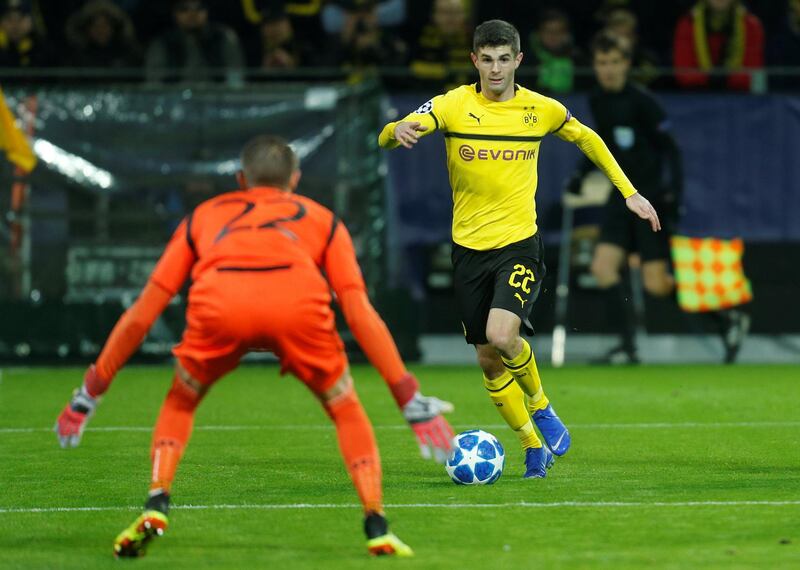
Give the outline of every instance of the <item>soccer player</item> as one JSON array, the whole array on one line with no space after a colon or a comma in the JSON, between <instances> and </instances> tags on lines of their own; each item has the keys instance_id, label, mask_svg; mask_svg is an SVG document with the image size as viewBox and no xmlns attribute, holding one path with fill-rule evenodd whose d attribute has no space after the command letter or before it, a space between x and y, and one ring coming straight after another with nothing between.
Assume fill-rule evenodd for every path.
<instances>
[{"instance_id":1,"label":"soccer player","mask_svg":"<svg viewBox=\"0 0 800 570\"><path fill-rule=\"evenodd\" d=\"M538 233L535 200L538 155L541 140L550 133L577 145L610 179L622 193L629 209L650 223L654 232L661 228L655 209L631 184L598 135L575 119L560 102L514 84L514 75L523 58L518 31L506 21L492 20L479 24L474 33L471 58L481 80L476 84L464 85L428 101L400 121L387 124L378 137L382 148L413 147L420 138L438 129L444 132L448 168L454 203L452 234L455 295L467 342L475 346L485 386L500 415L517 434L525 451L525 477L544 478L556 455L563 455L570 448L570 435L544 393L532 349L520 335L520 325L531 334L530 315L545 273L541 238ZM547 446L543 445L532 424L539 429Z\"/></svg>"},{"instance_id":2,"label":"soccer player","mask_svg":"<svg viewBox=\"0 0 800 570\"><path fill-rule=\"evenodd\" d=\"M393 396L429 454L445 455L453 432L440 413L452 410L452 404L420 395L418 381L405 369L390 333L370 303L348 231L332 212L311 200L293 193L300 179L297 157L288 145L277 137L259 136L245 145L241 156L240 191L226 193L202 203L179 225L138 300L117 322L96 363L88 368L82 385L59 416L55 428L62 447L77 445L87 422L117 372L138 347L152 324L191 275L186 324L181 343L175 347L176 367L174 379L159 416L152 441L152 479L144 513L117 537L114 546L116 556L130 557L143 555L149 541L165 532L172 482L192 430L195 410L211 386L238 365L241 357L252 349L272 350L280 359L282 373L291 372L309 387L335 425L341 453L364 508L368 551L375 555L411 556L412 550L388 530L382 503L381 466L372 427L357 396L331 306L331 287L360 346L388 383Z\"/></svg>"},{"instance_id":3,"label":"soccer player","mask_svg":"<svg viewBox=\"0 0 800 570\"><path fill-rule=\"evenodd\" d=\"M674 295L675 283L671 273L669 237L676 227L683 184L683 167L679 149L670 131L670 124L665 112L649 91L629 79L631 63L630 47L626 40L603 32L592 43L593 63L598 85L588 100L600 136L609 141L609 147L636 187L645 190L661 212L667 232L651 233L646 224L629 216L622 202L611 195L605 207L600 237L594 252L591 268L599 286L605 290L606 319L620 336L620 345L613 348L602 360L612 364L630 364L638 362L635 343L634 324L626 305L620 270L627 265L628 253L639 252L644 289L653 297L669 299ZM750 318L739 309L714 313L721 326L727 361L732 361L738 351ZM589 160L583 160L567 187L572 192L579 192L583 177L595 168Z\"/></svg>"}]
</instances>

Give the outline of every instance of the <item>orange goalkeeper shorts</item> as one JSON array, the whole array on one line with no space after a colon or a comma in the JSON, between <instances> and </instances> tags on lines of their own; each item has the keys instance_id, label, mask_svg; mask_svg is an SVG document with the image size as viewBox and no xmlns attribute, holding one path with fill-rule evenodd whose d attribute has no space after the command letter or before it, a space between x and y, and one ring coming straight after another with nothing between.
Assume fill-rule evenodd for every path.
<instances>
[{"instance_id":1,"label":"orange goalkeeper shorts","mask_svg":"<svg viewBox=\"0 0 800 570\"><path fill-rule=\"evenodd\" d=\"M210 385L226 373L236 368L242 356L250 351L270 351L280 359L282 373L291 372L318 394L332 387L346 369L347 361L343 343L335 327L335 316L331 308L331 297L328 284L316 268L307 266L292 267L284 265L258 268L218 267L209 269L195 281L190 289L185 331L181 342L173 350L173 354L192 376L205 385Z\"/></svg>"}]
</instances>

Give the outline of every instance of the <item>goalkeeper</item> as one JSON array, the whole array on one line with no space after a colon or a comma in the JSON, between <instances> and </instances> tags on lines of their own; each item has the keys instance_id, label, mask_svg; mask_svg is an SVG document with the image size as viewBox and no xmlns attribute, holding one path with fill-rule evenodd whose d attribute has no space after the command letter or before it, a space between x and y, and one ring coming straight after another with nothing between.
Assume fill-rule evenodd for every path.
<instances>
[{"instance_id":1,"label":"goalkeeper","mask_svg":"<svg viewBox=\"0 0 800 570\"><path fill-rule=\"evenodd\" d=\"M172 480L191 434L195 410L211 385L237 367L241 357L252 349L270 350L280 358L282 373L291 372L310 388L336 426L341 453L364 508L368 550L372 554L411 555L411 549L389 532L383 512L380 458L372 427L356 394L330 302L332 289L356 340L387 383L394 398L418 438L423 455L444 461L453 431L441 414L452 410L452 404L420 394L417 379L406 370L391 335L369 301L348 230L331 211L309 199L292 193L301 178L296 155L282 139L263 135L250 141L241 152L240 191L225 193L202 204L179 225L137 302L118 320L96 363L88 368L83 383L59 416L55 428L62 447L75 447L102 394L184 282L191 276L186 326L181 343L173 349L177 370L157 422L152 443L152 479L144 513L115 540L116 556L142 556L149 541L166 530Z\"/></svg>"}]
</instances>

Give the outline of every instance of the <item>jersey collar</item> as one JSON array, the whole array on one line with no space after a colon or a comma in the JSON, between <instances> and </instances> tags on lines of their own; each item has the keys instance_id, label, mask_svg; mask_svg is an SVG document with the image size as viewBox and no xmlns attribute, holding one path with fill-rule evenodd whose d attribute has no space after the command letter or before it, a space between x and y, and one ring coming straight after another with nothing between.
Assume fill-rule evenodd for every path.
<instances>
[{"instance_id":1,"label":"jersey collar","mask_svg":"<svg viewBox=\"0 0 800 570\"><path fill-rule=\"evenodd\" d=\"M482 95L480 82L478 80L473 86L476 94L480 94L484 100L490 103L497 103L499 102L492 101ZM515 95L519 91L520 85L515 82L514 89ZM513 97L510 99L508 101L512 101ZM507 102L507 101L503 101L503 103Z\"/></svg>"}]
</instances>

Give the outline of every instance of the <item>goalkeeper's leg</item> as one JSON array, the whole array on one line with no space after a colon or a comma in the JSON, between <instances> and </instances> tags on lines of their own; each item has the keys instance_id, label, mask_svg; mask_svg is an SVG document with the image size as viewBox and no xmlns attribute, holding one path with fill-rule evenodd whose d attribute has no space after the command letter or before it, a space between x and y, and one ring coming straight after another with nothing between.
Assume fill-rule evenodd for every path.
<instances>
[{"instance_id":1,"label":"goalkeeper's leg","mask_svg":"<svg viewBox=\"0 0 800 570\"><path fill-rule=\"evenodd\" d=\"M335 425L340 449L346 466L363 506L365 514L364 528L367 538L367 547L370 554L379 555L412 556L414 551L389 531L382 504L382 479L380 459L376 442L371 424L356 394L349 371L346 369L331 387L316 392L325 410Z\"/></svg>"},{"instance_id":2,"label":"goalkeeper's leg","mask_svg":"<svg viewBox=\"0 0 800 570\"><path fill-rule=\"evenodd\" d=\"M193 379L178 363L177 372L170 390L162 406L155 430L151 452L152 466L152 475L149 496L142 514L128 527L119 534L114 543L114 552L116 557L139 557L145 555L148 544L155 538L164 534L168 526L168 514L171 486L179 463L192 431L194 415L196 409L206 391L206 386Z\"/></svg>"}]
</instances>

